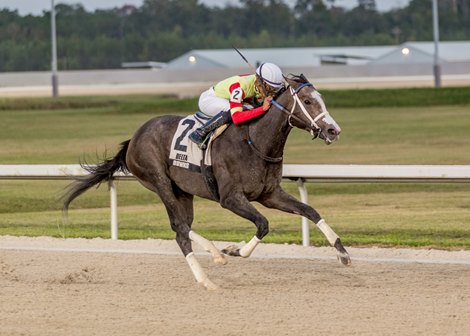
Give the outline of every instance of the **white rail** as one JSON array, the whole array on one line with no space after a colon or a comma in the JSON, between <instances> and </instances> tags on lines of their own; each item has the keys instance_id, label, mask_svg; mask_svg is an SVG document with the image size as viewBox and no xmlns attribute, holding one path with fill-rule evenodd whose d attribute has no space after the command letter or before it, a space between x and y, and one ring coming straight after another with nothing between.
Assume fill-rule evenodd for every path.
<instances>
[{"instance_id":1,"label":"white rail","mask_svg":"<svg viewBox=\"0 0 470 336\"><path fill-rule=\"evenodd\" d=\"M283 168L283 178L297 181L301 200L308 205L308 193L304 181L349 182L455 182L470 182L470 165L361 165L297 164L285 164ZM0 165L0 180L22 179L29 180L57 179L59 180L70 179L76 176L82 176L88 173L78 165ZM113 181L110 181L111 225L111 239L118 240L117 193ZM309 223L306 218L302 218L302 236L304 246L309 246ZM115 178L134 178L130 175L116 174Z\"/></svg>"},{"instance_id":2,"label":"white rail","mask_svg":"<svg viewBox=\"0 0 470 336\"><path fill-rule=\"evenodd\" d=\"M470 166L466 165L322 165L300 164L287 164L283 166L283 177L286 178L296 180L298 185L301 201L308 204L308 194L304 182L313 180L317 181L340 182L444 182L470 182ZM302 236L303 246L308 246L310 238L309 230L310 226L307 218L302 217Z\"/></svg>"}]
</instances>

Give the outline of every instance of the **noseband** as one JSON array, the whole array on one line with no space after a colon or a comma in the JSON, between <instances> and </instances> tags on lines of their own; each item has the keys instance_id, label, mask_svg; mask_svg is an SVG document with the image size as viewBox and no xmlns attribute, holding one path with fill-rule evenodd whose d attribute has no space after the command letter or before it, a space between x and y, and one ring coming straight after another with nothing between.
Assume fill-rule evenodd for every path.
<instances>
[{"instance_id":1,"label":"noseband","mask_svg":"<svg viewBox=\"0 0 470 336\"><path fill-rule=\"evenodd\" d=\"M302 84L295 90L289 84L288 88L290 93L294 100L294 103L290 111L286 108L273 99L272 104L285 113L289 115L288 120L289 126L293 128L294 127L291 122L291 119L294 119L304 125L310 130L310 134L312 135L314 139L318 137L321 131L321 127L318 126L317 121L323 117L329 114L328 111L324 111L314 118L312 118L299 98L298 94L303 88L308 86L313 87L311 83L307 82ZM301 110L306 117L310 121L310 125L298 117L294 115L295 108L298 104Z\"/></svg>"}]
</instances>

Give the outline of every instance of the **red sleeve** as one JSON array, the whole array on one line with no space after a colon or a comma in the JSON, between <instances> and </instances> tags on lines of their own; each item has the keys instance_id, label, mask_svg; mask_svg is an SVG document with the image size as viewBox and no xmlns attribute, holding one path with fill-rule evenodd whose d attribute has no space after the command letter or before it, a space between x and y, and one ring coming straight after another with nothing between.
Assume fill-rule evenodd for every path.
<instances>
[{"instance_id":1,"label":"red sleeve","mask_svg":"<svg viewBox=\"0 0 470 336\"><path fill-rule=\"evenodd\" d=\"M243 111L243 99L245 98L245 94L243 90L240 85L241 84L237 82L232 84L229 88L230 98L229 100L231 113L232 115L237 112Z\"/></svg>"},{"instance_id":2,"label":"red sleeve","mask_svg":"<svg viewBox=\"0 0 470 336\"><path fill-rule=\"evenodd\" d=\"M265 111L264 111L262 106L251 110L236 112L232 114L232 117L233 123L237 124L242 123L255 118L263 114L264 114Z\"/></svg>"},{"instance_id":3,"label":"red sleeve","mask_svg":"<svg viewBox=\"0 0 470 336\"><path fill-rule=\"evenodd\" d=\"M229 88L230 96L230 108L233 122L236 124L242 123L257 117L261 115L265 112L262 107L259 107L251 110L243 111L243 101L245 98L245 93L238 82L232 84Z\"/></svg>"}]
</instances>

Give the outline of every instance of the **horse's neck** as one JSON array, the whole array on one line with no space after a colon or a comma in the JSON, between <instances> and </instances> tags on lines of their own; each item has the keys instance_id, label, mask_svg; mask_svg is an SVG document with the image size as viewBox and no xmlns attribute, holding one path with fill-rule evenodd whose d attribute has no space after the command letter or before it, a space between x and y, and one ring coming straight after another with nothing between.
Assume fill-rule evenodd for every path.
<instances>
[{"instance_id":1,"label":"horse's neck","mask_svg":"<svg viewBox=\"0 0 470 336\"><path fill-rule=\"evenodd\" d=\"M284 147L291 129L287 121L287 117L285 113L274 106L272 106L268 112L254 123L249 126L249 134L251 139L255 145L263 154L271 156L282 156ZM288 101L284 96L277 101L284 106L288 105Z\"/></svg>"}]
</instances>

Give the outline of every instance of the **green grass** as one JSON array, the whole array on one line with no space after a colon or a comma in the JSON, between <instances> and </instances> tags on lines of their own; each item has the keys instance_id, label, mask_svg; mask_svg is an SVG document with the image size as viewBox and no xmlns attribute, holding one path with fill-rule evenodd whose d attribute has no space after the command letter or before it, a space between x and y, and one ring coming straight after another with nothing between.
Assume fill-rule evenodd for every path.
<instances>
[{"instance_id":1,"label":"green grass","mask_svg":"<svg viewBox=\"0 0 470 336\"><path fill-rule=\"evenodd\" d=\"M326 97L327 103L330 108L343 107L409 107L413 106L418 107L429 106L433 107L438 106L461 105L466 105L470 104L470 95L468 87L448 87L439 89L431 88L385 89L364 89L324 91L322 89L322 94Z\"/></svg>"},{"instance_id":2,"label":"green grass","mask_svg":"<svg viewBox=\"0 0 470 336\"><path fill-rule=\"evenodd\" d=\"M315 183L308 185L311 205L315 207L341 236L347 246L405 246L451 248L470 248L470 197L467 184L341 184ZM0 191L0 234L39 236L72 237L110 237L110 227L109 194L105 186L91 190L74 202L67 221L63 219L58 199L67 181L2 181L3 187ZM165 208L157 197L133 181L119 181L118 187L120 234L121 239L174 238L174 233L170 230ZM250 239L256 229L251 223L223 209L217 203L195 198L195 219L193 228L210 239L236 241ZM270 221L271 232L264 241L276 243L301 243L300 217L255 205ZM326 241L312 223L311 245L327 245ZM292 194L298 197L295 183L285 182L284 187Z\"/></svg>"},{"instance_id":3,"label":"green grass","mask_svg":"<svg viewBox=\"0 0 470 336\"><path fill-rule=\"evenodd\" d=\"M468 107L456 105L424 108L413 107L377 108L338 108L330 111L343 130L340 140L331 146L326 146L319 140L311 141L308 134L297 129L293 131L288 141L285 163L342 163L457 164L464 164L469 162L467 153L470 146ZM10 110L0 111L2 130L0 134L0 162L7 164L32 163L76 163L83 155L91 160L103 154L106 149L113 154L120 142L131 137L135 130L146 121L156 115L161 114L159 110L138 113L117 111L115 107L96 107L70 110L55 109L51 110ZM165 108L163 113L168 113Z\"/></svg>"},{"instance_id":4,"label":"green grass","mask_svg":"<svg viewBox=\"0 0 470 336\"><path fill-rule=\"evenodd\" d=\"M451 89L439 90L430 89L330 91L324 92L330 112L343 129L340 141L328 147L318 140L312 142L308 134L298 130L293 131L286 146L285 163L396 164L470 164L470 98L470 89ZM114 97L68 97L57 99L0 99L0 160L0 164L76 163L85 156L92 163L107 150L109 155L114 154L120 142L129 138L142 123L157 115L172 113L184 115L193 112L197 104L195 99L178 100L172 97L143 95ZM470 196L468 184L333 184L316 183L308 185L311 204L323 215L348 246L407 246L449 248L470 248ZM62 219L60 196L67 181L0 181L0 234L40 236L95 237L109 237L109 194L105 185L89 191L73 203L68 220ZM120 237L124 239L145 238L149 237L171 239L175 236L170 229L164 208L159 198L133 181L119 181L118 189ZM196 198L194 228L211 240L249 240L255 231L253 224L223 209L216 203ZM257 206L270 221L271 232L264 241L280 243L301 243L300 217ZM326 245L326 239L312 226L311 244ZM292 194L298 197L295 183L285 182L284 186Z\"/></svg>"}]
</instances>

